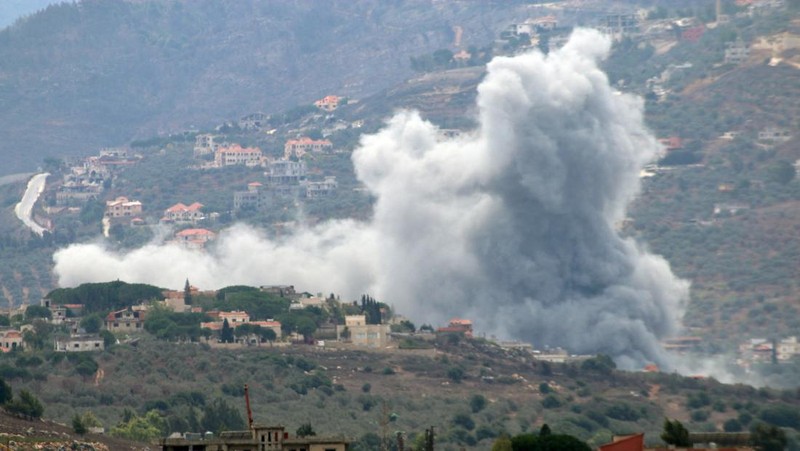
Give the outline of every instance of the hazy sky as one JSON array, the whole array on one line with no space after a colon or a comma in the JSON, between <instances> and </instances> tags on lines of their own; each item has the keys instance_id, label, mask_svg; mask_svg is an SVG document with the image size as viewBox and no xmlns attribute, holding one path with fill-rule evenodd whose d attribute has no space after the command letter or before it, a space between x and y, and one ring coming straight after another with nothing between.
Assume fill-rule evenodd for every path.
<instances>
[{"instance_id":1,"label":"hazy sky","mask_svg":"<svg viewBox=\"0 0 800 451\"><path fill-rule=\"evenodd\" d=\"M4 28L11 24L17 19L22 16L34 13L50 4L60 3L66 0L0 0L0 29Z\"/></svg>"}]
</instances>

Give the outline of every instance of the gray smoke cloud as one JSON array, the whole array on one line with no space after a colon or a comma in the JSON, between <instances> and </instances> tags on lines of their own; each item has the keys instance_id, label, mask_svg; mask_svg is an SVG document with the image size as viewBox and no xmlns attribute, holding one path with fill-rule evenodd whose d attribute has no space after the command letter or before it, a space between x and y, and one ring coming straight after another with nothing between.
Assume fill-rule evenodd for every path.
<instances>
[{"instance_id":1,"label":"gray smoke cloud","mask_svg":"<svg viewBox=\"0 0 800 451\"><path fill-rule=\"evenodd\" d=\"M358 177L377 199L371 221L335 221L297 230L292 236L271 240L255 229L241 224L224 231L206 254L167 245L151 245L120 255L95 244L74 245L55 253L55 270L62 286L117 278L179 288L186 277L202 287L248 284L292 283L307 291L333 291L352 298L368 292L419 322L439 324L454 316L474 319L477 329L542 345L562 346L578 353L608 353L622 366L634 367L648 361L671 367L658 339L675 332L688 297L688 284L674 277L666 261L616 232L613 225L624 218L627 204L639 193L639 170L654 157L660 146L644 124L642 99L613 90L597 62L608 56L610 41L594 30L576 30L564 47L545 56L537 51L520 56L494 58L478 91L478 129L453 139L440 139L436 127L411 111L398 112L377 134L364 136L352 159Z\"/></svg>"}]
</instances>

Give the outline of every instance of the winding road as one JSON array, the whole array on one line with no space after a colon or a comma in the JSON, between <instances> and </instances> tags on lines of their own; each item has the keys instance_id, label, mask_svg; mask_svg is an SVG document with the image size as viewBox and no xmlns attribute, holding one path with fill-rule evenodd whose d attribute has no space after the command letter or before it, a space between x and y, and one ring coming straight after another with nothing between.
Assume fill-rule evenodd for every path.
<instances>
[{"instance_id":1,"label":"winding road","mask_svg":"<svg viewBox=\"0 0 800 451\"><path fill-rule=\"evenodd\" d=\"M45 187L46 179L50 174L48 173L41 173L33 176L29 181L25 192L20 202L15 207L15 213L20 220L35 233L42 236L46 229L35 222L32 217L33 208L35 204Z\"/></svg>"}]
</instances>

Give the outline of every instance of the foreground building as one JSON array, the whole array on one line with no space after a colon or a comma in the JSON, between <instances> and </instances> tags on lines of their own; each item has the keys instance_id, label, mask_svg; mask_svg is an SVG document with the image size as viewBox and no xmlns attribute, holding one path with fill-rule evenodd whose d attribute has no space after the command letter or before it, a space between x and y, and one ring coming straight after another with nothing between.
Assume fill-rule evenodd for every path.
<instances>
[{"instance_id":1,"label":"foreground building","mask_svg":"<svg viewBox=\"0 0 800 451\"><path fill-rule=\"evenodd\" d=\"M268 426L253 424L250 431L233 431L223 432L218 436L211 434L175 434L161 441L161 450L166 451L289 451L347 451L349 447L349 441L343 438L319 437L300 437L290 438L288 433L283 426Z\"/></svg>"}]
</instances>

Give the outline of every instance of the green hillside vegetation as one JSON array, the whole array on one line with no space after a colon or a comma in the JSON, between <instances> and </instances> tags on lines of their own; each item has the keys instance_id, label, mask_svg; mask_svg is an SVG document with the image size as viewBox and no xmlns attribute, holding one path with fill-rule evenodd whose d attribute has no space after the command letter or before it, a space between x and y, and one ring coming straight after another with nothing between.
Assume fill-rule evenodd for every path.
<instances>
[{"instance_id":1,"label":"green hillside vegetation","mask_svg":"<svg viewBox=\"0 0 800 451\"><path fill-rule=\"evenodd\" d=\"M105 312L130 307L143 302L147 303L151 300L158 300L162 298L163 289L148 284L131 284L121 281L115 281L106 283L87 283L74 288L61 288L53 290L45 298L58 305L69 304L83 304L86 313Z\"/></svg>"},{"instance_id":2,"label":"green hillside vegetation","mask_svg":"<svg viewBox=\"0 0 800 451\"><path fill-rule=\"evenodd\" d=\"M258 346L236 349L213 349L201 344L169 344L144 335L134 345L120 344L95 355L60 354L49 351L4 354L0 359L0 375L16 387L34 391L51 417L62 422L91 411L113 435L141 440L153 439L174 431L218 430L244 427L243 385L249 383L254 415L258 422L285 424L290 431L312 420L313 430L322 435L343 432L365 443L383 435L382 429L407 431L412 442L427 428L434 425L441 449L488 449L496 437L535 432L545 423L559 433L574 435L594 446L610 441L612 435L645 431L649 443L658 443L664 417L679 419L691 431L744 430L761 421L781 427L795 444L800 426L796 413L800 404L797 392L724 385L712 380L699 380L673 375L617 372L603 357L566 365L532 361L523 354L503 350L479 339L439 344L436 353L416 351L375 352L319 349L311 346L276 347Z\"/></svg>"},{"instance_id":3,"label":"green hillside vegetation","mask_svg":"<svg viewBox=\"0 0 800 451\"><path fill-rule=\"evenodd\" d=\"M5 137L0 150L7 157L1 171L10 173L33 168L46 156L80 155L88 149L125 143L134 138L147 139L154 133L207 126L257 111L276 112L332 94L360 97L389 87L411 74L408 57L452 45L454 23L464 28L464 44L490 42L494 30L512 19L524 2L498 6L481 2L442 4L435 8L424 2L389 2L374 0L272 3L252 0L221 3L209 0L178 2L162 0L135 1L111 0L56 4L0 31L0 101L5 106L0 113L0 133Z\"/></svg>"}]
</instances>

